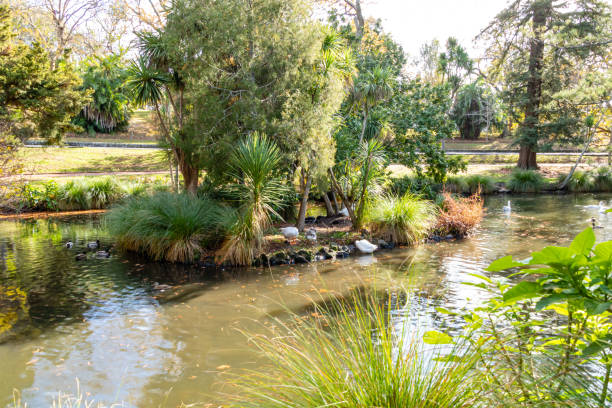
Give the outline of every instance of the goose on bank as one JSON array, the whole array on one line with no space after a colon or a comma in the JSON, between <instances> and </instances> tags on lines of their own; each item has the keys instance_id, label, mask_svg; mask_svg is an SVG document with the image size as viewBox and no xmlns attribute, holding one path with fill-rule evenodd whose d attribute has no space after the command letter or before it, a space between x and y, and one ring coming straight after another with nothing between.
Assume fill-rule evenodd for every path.
<instances>
[{"instance_id":1,"label":"goose on bank","mask_svg":"<svg viewBox=\"0 0 612 408\"><path fill-rule=\"evenodd\" d=\"M378 246L371 243L368 240L364 239L363 240L359 240L355 242L355 245L359 251L365 254L371 254L378 249Z\"/></svg>"},{"instance_id":2,"label":"goose on bank","mask_svg":"<svg viewBox=\"0 0 612 408\"><path fill-rule=\"evenodd\" d=\"M295 227L290 227L292 226L288 227L279 228L281 233L286 239L290 240L295 239L299 234L299 230Z\"/></svg>"}]
</instances>

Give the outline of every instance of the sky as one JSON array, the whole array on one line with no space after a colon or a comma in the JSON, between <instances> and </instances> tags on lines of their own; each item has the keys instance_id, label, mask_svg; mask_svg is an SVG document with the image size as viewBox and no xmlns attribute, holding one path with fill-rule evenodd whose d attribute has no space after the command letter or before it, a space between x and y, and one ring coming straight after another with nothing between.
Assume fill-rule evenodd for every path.
<instances>
[{"instance_id":1,"label":"sky","mask_svg":"<svg viewBox=\"0 0 612 408\"><path fill-rule=\"evenodd\" d=\"M436 38L443 44L450 35L456 37L463 46L470 51L470 56L478 57L483 47L472 43L475 36L508 4L508 0L371 0L363 6L364 18L370 16L381 19L385 30L390 33L396 41L400 43L411 58L416 57L422 44Z\"/></svg>"}]
</instances>

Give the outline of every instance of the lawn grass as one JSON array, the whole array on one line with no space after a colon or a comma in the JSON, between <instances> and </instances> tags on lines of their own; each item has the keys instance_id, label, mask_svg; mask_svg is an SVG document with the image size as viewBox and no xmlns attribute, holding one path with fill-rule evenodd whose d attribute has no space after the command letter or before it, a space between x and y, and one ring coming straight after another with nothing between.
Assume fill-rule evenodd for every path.
<instances>
[{"instance_id":1,"label":"lawn grass","mask_svg":"<svg viewBox=\"0 0 612 408\"><path fill-rule=\"evenodd\" d=\"M149 149L102 148L94 147L79 148L57 147L47 147L43 148L25 148L18 152L25 165L25 174L65 173L108 172L106 173L135 171L162 171L168 169L168 164L162 151Z\"/></svg>"}]
</instances>

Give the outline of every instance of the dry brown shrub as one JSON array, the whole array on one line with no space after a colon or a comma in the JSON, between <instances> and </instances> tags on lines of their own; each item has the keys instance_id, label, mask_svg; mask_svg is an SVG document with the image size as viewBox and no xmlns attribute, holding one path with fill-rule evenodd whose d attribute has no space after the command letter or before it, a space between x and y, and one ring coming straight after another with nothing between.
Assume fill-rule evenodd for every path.
<instances>
[{"instance_id":1,"label":"dry brown shrub","mask_svg":"<svg viewBox=\"0 0 612 408\"><path fill-rule=\"evenodd\" d=\"M449 192L443 192L444 199L442 209L439 214L435 230L436 234L443 236L451 234L457 237L465 237L479 224L483 217L484 213L484 204L481 196L477 193L468 197L453 197Z\"/></svg>"}]
</instances>

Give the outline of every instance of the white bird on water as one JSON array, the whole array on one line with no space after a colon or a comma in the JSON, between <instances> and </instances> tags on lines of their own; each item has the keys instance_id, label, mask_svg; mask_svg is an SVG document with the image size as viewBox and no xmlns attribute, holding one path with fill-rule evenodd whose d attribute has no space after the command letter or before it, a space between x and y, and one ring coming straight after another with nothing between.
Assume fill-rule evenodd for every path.
<instances>
[{"instance_id":1,"label":"white bird on water","mask_svg":"<svg viewBox=\"0 0 612 408\"><path fill-rule=\"evenodd\" d=\"M511 208L511 203L510 199L507 203L507 205L503 207L503 212L508 214L511 213L512 209Z\"/></svg>"},{"instance_id":2,"label":"white bird on water","mask_svg":"<svg viewBox=\"0 0 612 408\"><path fill-rule=\"evenodd\" d=\"M359 240L355 242L355 246L359 249L359 251L365 254L372 254L377 248L378 250L378 246L371 243L367 240L363 239L364 240Z\"/></svg>"},{"instance_id":3,"label":"white bird on water","mask_svg":"<svg viewBox=\"0 0 612 408\"><path fill-rule=\"evenodd\" d=\"M293 227L289 226L291 227L286 227L280 228L280 231L285 238L289 240L294 239L299 235L299 230L295 227Z\"/></svg>"}]
</instances>

